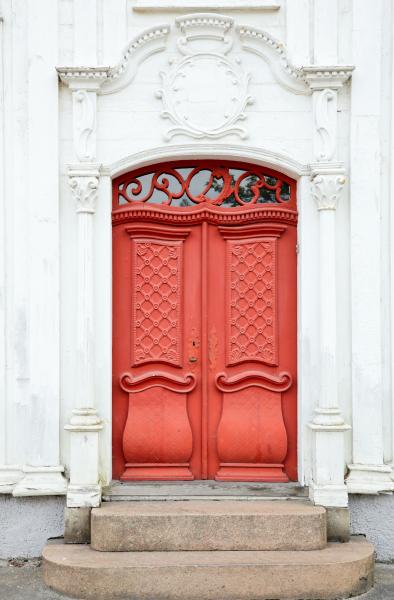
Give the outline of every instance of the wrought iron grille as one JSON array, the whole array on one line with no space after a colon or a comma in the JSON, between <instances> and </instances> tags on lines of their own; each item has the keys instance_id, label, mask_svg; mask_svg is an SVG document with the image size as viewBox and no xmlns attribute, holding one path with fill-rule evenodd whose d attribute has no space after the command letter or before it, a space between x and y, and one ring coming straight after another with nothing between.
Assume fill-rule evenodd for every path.
<instances>
[{"instance_id":1,"label":"wrought iron grille","mask_svg":"<svg viewBox=\"0 0 394 600\"><path fill-rule=\"evenodd\" d=\"M120 177L115 183L114 209L135 203L142 203L181 207L190 207L204 203L225 208L232 208L260 204L289 204L293 198L294 192L290 179L269 170L254 165L230 164L213 161L197 162L193 164L185 163L158 165L156 169L152 167L129 173Z\"/></svg>"}]
</instances>

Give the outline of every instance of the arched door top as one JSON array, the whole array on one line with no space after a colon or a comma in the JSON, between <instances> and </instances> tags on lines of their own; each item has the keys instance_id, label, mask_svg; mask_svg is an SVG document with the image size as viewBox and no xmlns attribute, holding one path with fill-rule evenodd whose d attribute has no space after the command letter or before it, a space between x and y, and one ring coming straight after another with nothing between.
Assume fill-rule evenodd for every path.
<instances>
[{"instance_id":1,"label":"arched door top","mask_svg":"<svg viewBox=\"0 0 394 600\"><path fill-rule=\"evenodd\" d=\"M297 218L296 195L296 182L288 176L268 168L244 162L216 160L191 159L151 165L123 174L113 181L113 223L129 219L132 213L134 219L141 213L145 217L151 214L173 214L177 215L176 219L189 221L208 217L221 221L232 221L234 216L241 212L246 221L257 216L283 219L294 224Z\"/></svg>"}]
</instances>

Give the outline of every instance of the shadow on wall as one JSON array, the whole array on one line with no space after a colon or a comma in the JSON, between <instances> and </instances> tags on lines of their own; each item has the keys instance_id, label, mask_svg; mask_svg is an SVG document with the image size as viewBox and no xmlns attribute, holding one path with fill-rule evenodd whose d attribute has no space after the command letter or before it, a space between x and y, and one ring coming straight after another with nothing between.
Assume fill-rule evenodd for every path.
<instances>
[{"instance_id":1,"label":"shadow on wall","mask_svg":"<svg viewBox=\"0 0 394 600\"><path fill-rule=\"evenodd\" d=\"M367 539L375 546L378 561L394 562L394 495L380 495L376 496L368 495L349 495L349 502L351 525L351 530L352 534L361 534L366 535Z\"/></svg>"},{"instance_id":2,"label":"shadow on wall","mask_svg":"<svg viewBox=\"0 0 394 600\"><path fill-rule=\"evenodd\" d=\"M48 538L62 536L64 532L64 518L65 496L50 496L22 498L14 498L8 495L0 496L0 558L4 559L16 557L22 557L31 558L40 556L43 548Z\"/></svg>"}]
</instances>

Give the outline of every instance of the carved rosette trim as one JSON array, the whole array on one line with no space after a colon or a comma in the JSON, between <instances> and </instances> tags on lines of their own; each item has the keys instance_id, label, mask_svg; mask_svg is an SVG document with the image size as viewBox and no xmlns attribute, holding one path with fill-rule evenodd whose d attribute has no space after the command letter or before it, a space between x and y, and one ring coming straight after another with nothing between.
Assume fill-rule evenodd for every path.
<instances>
[{"instance_id":1,"label":"carved rosette trim","mask_svg":"<svg viewBox=\"0 0 394 600\"><path fill-rule=\"evenodd\" d=\"M98 173L94 176L91 172L87 175L74 175L70 174L69 179L69 184L72 190L73 196L76 202L76 213L85 213L94 214L98 192L99 180Z\"/></svg>"},{"instance_id":2,"label":"carved rosette trim","mask_svg":"<svg viewBox=\"0 0 394 600\"><path fill-rule=\"evenodd\" d=\"M343 173L334 173L332 174L316 174L312 180L312 195L319 211L324 210L336 210L339 201L346 181L346 179Z\"/></svg>"}]
</instances>

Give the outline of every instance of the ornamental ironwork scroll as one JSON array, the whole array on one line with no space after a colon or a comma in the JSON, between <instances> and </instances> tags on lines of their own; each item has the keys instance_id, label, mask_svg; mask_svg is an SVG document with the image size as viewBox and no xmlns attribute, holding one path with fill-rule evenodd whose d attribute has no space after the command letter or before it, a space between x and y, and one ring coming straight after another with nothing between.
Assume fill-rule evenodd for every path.
<instances>
[{"instance_id":1,"label":"ornamental ironwork scroll","mask_svg":"<svg viewBox=\"0 0 394 600\"><path fill-rule=\"evenodd\" d=\"M228 208L245 207L258 204L290 205L295 201L295 189L286 177L255 165L229 164L213 161L199 162L194 163L162 164L155 169L150 167L124 175L117 180L114 192L114 209L137 203L182 207L190 207L203 204Z\"/></svg>"}]
</instances>

